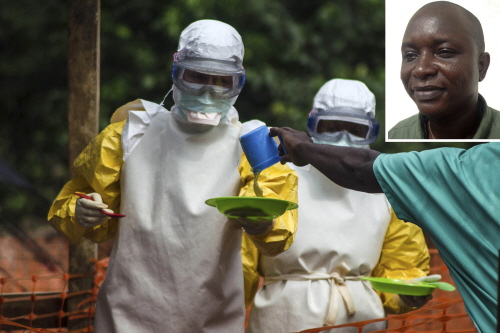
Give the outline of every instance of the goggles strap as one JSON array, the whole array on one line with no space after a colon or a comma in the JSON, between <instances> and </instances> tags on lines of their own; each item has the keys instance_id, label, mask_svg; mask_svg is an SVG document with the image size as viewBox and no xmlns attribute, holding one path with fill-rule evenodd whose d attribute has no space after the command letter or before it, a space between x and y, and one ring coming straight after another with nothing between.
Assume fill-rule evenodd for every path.
<instances>
[{"instance_id":1,"label":"goggles strap","mask_svg":"<svg viewBox=\"0 0 500 333\"><path fill-rule=\"evenodd\" d=\"M171 88L164 97L161 103L160 102L160 106L164 106L164 103L167 97L170 93L171 92L173 91L173 88Z\"/></svg>"}]
</instances>

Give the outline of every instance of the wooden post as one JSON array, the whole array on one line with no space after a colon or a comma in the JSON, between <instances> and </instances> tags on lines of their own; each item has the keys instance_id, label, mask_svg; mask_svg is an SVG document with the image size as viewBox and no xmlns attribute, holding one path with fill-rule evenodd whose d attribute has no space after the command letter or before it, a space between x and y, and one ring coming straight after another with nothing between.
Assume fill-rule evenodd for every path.
<instances>
[{"instance_id":1,"label":"wooden post","mask_svg":"<svg viewBox=\"0 0 500 333\"><path fill-rule=\"evenodd\" d=\"M69 150L70 174L74 176L72 165L75 159L90 141L97 135L98 131L100 88L100 0L69 0L69 42L68 65L68 87L69 91L68 104ZM86 240L82 244L75 246L70 243L69 254L69 273L73 274L93 272L94 266L90 259L97 258L97 245ZM93 277L74 279L69 280L69 292L73 292L91 289L93 285ZM69 320L68 325L68 331L84 328L89 325L89 319ZM67 311L77 311L77 304L89 297L86 295L72 297L67 300Z\"/></svg>"}]
</instances>

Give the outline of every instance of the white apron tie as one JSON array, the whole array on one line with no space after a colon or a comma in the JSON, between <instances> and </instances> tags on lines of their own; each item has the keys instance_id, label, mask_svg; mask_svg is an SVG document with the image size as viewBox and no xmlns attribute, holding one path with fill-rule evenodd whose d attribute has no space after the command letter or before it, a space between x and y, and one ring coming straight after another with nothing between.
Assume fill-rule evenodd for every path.
<instances>
[{"instance_id":1,"label":"white apron tie","mask_svg":"<svg viewBox=\"0 0 500 333\"><path fill-rule=\"evenodd\" d=\"M360 276L345 276L350 270L344 262L338 266L332 274L313 272L305 274L289 274L269 277L265 277L264 281L264 285L266 285L280 281L292 280L293 281L322 280L331 280L332 282L331 292L329 306L327 315L324 326L331 326L335 324L338 312L338 298L340 293L350 315L354 315L356 311L352 297L349 288L345 283L345 280L354 280L352 281L360 280Z\"/></svg>"}]
</instances>

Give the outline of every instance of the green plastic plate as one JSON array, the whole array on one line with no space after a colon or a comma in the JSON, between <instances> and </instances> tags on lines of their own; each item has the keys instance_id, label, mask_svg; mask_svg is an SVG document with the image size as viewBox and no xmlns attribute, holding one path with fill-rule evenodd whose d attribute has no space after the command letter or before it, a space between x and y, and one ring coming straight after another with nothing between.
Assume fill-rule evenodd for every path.
<instances>
[{"instance_id":1,"label":"green plastic plate","mask_svg":"<svg viewBox=\"0 0 500 333\"><path fill-rule=\"evenodd\" d=\"M436 286L428 284L425 282L405 282L404 280L394 279L375 277L361 277L361 279L369 281L374 289L381 292L385 292L405 295L418 296L423 296L431 294L436 288Z\"/></svg>"},{"instance_id":2,"label":"green plastic plate","mask_svg":"<svg viewBox=\"0 0 500 333\"><path fill-rule=\"evenodd\" d=\"M292 210L298 208L298 204L289 201L271 198L253 197L220 197L206 200L205 203L210 206L215 207L223 214L229 217L245 217L253 219L260 217L271 219L276 218L284 214L286 210Z\"/></svg>"}]
</instances>

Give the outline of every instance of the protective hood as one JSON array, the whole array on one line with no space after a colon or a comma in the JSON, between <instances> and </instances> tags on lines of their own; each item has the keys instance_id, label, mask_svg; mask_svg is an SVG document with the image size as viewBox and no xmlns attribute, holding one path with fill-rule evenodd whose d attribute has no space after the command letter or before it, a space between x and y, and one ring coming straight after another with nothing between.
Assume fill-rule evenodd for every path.
<instances>
[{"instance_id":1,"label":"protective hood","mask_svg":"<svg viewBox=\"0 0 500 333\"><path fill-rule=\"evenodd\" d=\"M322 110L330 110L335 108L346 107L364 110L368 116L375 117L375 107L376 103L374 94L368 89L364 83L355 80L333 79L323 85L315 96L313 104L313 109Z\"/></svg>"},{"instance_id":2,"label":"protective hood","mask_svg":"<svg viewBox=\"0 0 500 333\"><path fill-rule=\"evenodd\" d=\"M324 84L315 96L313 104L313 108L308 117L308 129L313 141L317 143L364 148L368 148L368 145L376 140L378 133L379 127L378 123L374 117L375 113L375 96L362 82L353 80L337 79L333 79Z\"/></svg>"},{"instance_id":3,"label":"protective hood","mask_svg":"<svg viewBox=\"0 0 500 333\"><path fill-rule=\"evenodd\" d=\"M233 68L242 68L244 53L244 47L241 36L234 28L227 24L216 20L200 20L189 25L181 34L177 52L178 61L191 61L199 64L201 60L215 60L211 65L226 70Z\"/></svg>"},{"instance_id":4,"label":"protective hood","mask_svg":"<svg viewBox=\"0 0 500 333\"><path fill-rule=\"evenodd\" d=\"M184 63L188 67L209 73L226 72L238 72L243 68L244 46L240 35L234 28L227 24L216 20L200 20L189 25L181 34L177 52L175 56L175 61ZM208 93L201 96L191 96L184 94L174 84L173 89L173 97L175 104L171 109L177 118L184 122L200 122L212 125L218 125L218 121L207 121L203 115L195 116L192 112L203 113L221 113L219 118L223 123L228 113L234 116L234 112L230 112L237 99L238 95L226 100L211 98Z\"/></svg>"}]
</instances>

